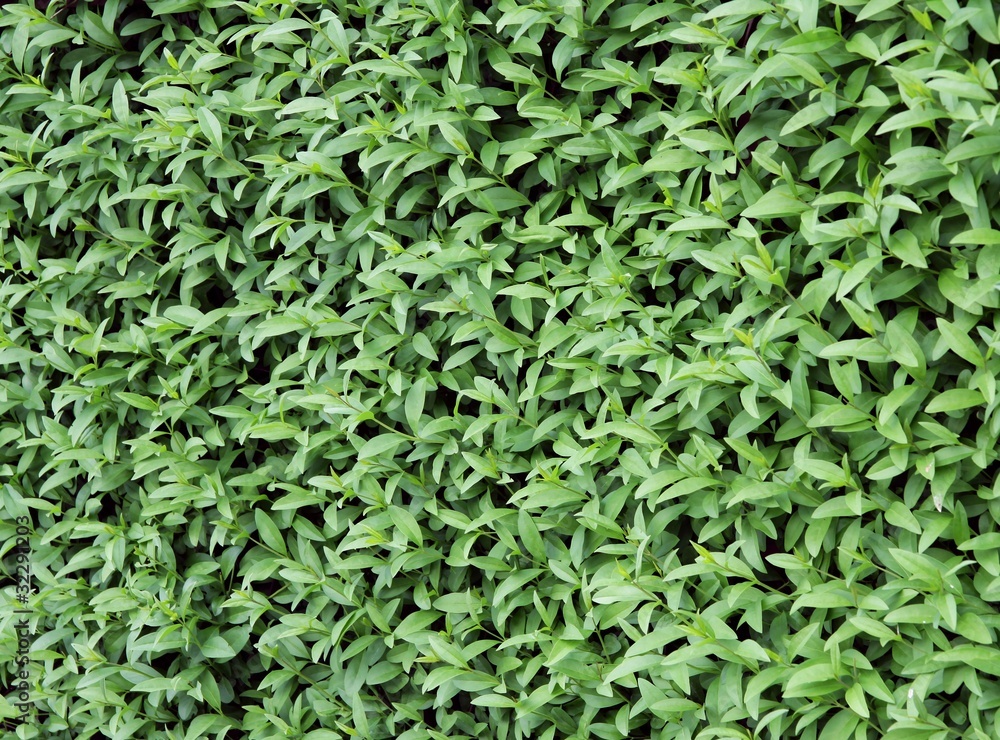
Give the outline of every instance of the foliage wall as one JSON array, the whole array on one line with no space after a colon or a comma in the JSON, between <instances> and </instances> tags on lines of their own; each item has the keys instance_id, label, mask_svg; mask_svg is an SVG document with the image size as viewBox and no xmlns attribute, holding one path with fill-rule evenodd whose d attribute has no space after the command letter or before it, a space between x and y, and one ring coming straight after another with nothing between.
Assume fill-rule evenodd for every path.
<instances>
[{"instance_id":1,"label":"foliage wall","mask_svg":"<svg viewBox=\"0 0 1000 740\"><path fill-rule=\"evenodd\" d=\"M1000 736L1000 485L997 474L1000 295L998 20L990 0L681 1L455 0L165 0L151 2L5 4L0 12L0 523L8 565L18 516L32 520L32 720L21 725L11 698L0 701L8 737L389 739L992 738ZM9 579L0 624L0 679L10 685L17 642Z\"/></svg>"}]
</instances>

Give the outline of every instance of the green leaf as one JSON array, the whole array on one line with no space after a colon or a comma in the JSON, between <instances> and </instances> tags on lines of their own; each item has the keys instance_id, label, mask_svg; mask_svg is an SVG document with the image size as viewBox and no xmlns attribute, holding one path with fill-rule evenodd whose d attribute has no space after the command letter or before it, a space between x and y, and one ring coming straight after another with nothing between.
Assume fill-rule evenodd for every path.
<instances>
[{"instance_id":1,"label":"green leaf","mask_svg":"<svg viewBox=\"0 0 1000 740\"><path fill-rule=\"evenodd\" d=\"M934 657L934 661L947 665L966 665L992 676L1000 676L1000 651L995 648L978 645L963 645L936 653Z\"/></svg>"},{"instance_id":2,"label":"green leaf","mask_svg":"<svg viewBox=\"0 0 1000 740\"><path fill-rule=\"evenodd\" d=\"M386 455L402 446L407 442L406 438L397 433L388 433L378 435L364 443L357 452L357 460L363 460Z\"/></svg>"},{"instance_id":3,"label":"green leaf","mask_svg":"<svg viewBox=\"0 0 1000 740\"><path fill-rule=\"evenodd\" d=\"M996 532L991 532L976 536L958 545L958 550L981 550L985 552L1000 548L1000 533Z\"/></svg>"},{"instance_id":4,"label":"green leaf","mask_svg":"<svg viewBox=\"0 0 1000 740\"><path fill-rule=\"evenodd\" d=\"M872 421L870 415L856 408L839 404L825 406L808 420L808 426L813 427L841 427L859 423Z\"/></svg>"},{"instance_id":5,"label":"green leaf","mask_svg":"<svg viewBox=\"0 0 1000 740\"><path fill-rule=\"evenodd\" d=\"M972 612L966 612L959 615L957 623L957 633L969 640L984 645L991 645L995 642L993 634L980 617L976 614Z\"/></svg>"},{"instance_id":6,"label":"green leaf","mask_svg":"<svg viewBox=\"0 0 1000 740\"><path fill-rule=\"evenodd\" d=\"M208 138L210 143L221 153L224 147L221 124L213 112L207 107L201 106L197 108L197 116L202 130Z\"/></svg>"},{"instance_id":7,"label":"green leaf","mask_svg":"<svg viewBox=\"0 0 1000 740\"><path fill-rule=\"evenodd\" d=\"M844 41L834 29L827 27L819 27L805 33L800 34L781 44L780 49L783 54L810 54L824 51Z\"/></svg>"},{"instance_id":8,"label":"green leaf","mask_svg":"<svg viewBox=\"0 0 1000 740\"><path fill-rule=\"evenodd\" d=\"M785 686L784 696L791 698L814 695L822 696L836 689L831 685L837 683L832 664L827 661L803 665L795 668Z\"/></svg>"},{"instance_id":9,"label":"green leaf","mask_svg":"<svg viewBox=\"0 0 1000 740\"><path fill-rule=\"evenodd\" d=\"M428 634L428 642L435 655L441 659L459 668L468 668L468 662L461 649L456 646L439 635L433 634Z\"/></svg>"},{"instance_id":10,"label":"green leaf","mask_svg":"<svg viewBox=\"0 0 1000 740\"><path fill-rule=\"evenodd\" d=\"M227 660L235 657L237 653L229 643L221 635L213 635L200 645L203 656L212 660Z\"/></svg>"},{"instance_id":11,"label":"green leaf","mask_svg":"<svg viewBox=\"0 0 1000 740\"><path fill-rule=\"evenodd\" d=\"M936 624L940 618L940 613L931 606L927 604L913 604L897 608L885 615L884 620L887 624Z\"/></svg>"},{"instance_id":12,"label":"green leaf","mask_svg":"<svg viewBox=\"0 0 1000 740\"><path fill-rule=\"evenodd\" d=\"M982 245L993 245L1000 244L1000 231L990 228L979 228L964 231L954 236L951 240L953 244L981 246Z\"/></svg>"},{"instance_id":13,"label":"green leaf","mask_svg":"<svg viewBox=\"0 0 1000 740\"><path fill-rule=\"evenodd\" d=\"M795 216L809 210L809 206L791 194L783 185L765 192L754 204L743 210L742 217L750 219L766 219Z\"/></svg>"},{"instance_id":14,"label":"green leaf","mask_svg":"<svg viewBox=\"0 0 1000 740\"><path fill-rule=\"evenodd\" d=\"M115 396L129 405L139 409L154 412L159 410L159 406L155 400L138 394L127 392L116 392Z\"/></svg>"},{"instance_id":15,"label":"green leaf","mask_svg":"<svg viewBox=\"0 0 1000 740\"><path fill-rule=\"evenodd\" d=\"M278 527L268 515L261 509L254 510L254 520L262 542L267 547L284 555L288 554L286 549L285 542Z\"/></svg>"},{"instance_id":16,"label":"green leaf","mask_svg":"<svg viewBox=\"0 0 1000 740\"><path fill-rule=\"evenodd\" d=\"M512 82L530 85L538 87L541 83L535 74L530 70L524 66L509 62L500 62L493 65L496 72Z\"/></svg>"},{"instance_id":17,"label":"green leaf","mask_svg":"<svg viewBox=\"0 0 1000 740\"><path fill-rule=\"evenodd\" d=\"M476 706L504 708L510 708L516 706L516 701L506 696L499 694L486 694L474 697L470 703Z\"/></svg>"},{"instance_id":18,"label":"green leaf","mask_svg":"<svg viewBox=\"0 0 1000 740\"><path fill-rule=\"evenodd\" d=\"M130 112L128 100L123 81L120 79L115 82L112 93L112 111L116 119L121 122L127 123L130 116Z\"/></svg>"},{"instance_id":19,"label":"green leaf","mask_svg":"<svg viewBox=\"0 0 1000 740\"><path fill-rule=\"evenodd\" d=\"M863 719L868 719L870 716L870 712L864 697L864 692L861 684L854 684L845 691L845 698L848 705L853 712Z\"/></svg>"},{"instance_id":20,"label":"green leaf","mask_svg":"<svg viewBox=\"0 0 1000 740\"><path fill-rule=\"evenodd\" d=\"M859 22L866 20L893 8L899 4L900 0L873 0L870 2L866 2L859 13L857 14L856 19Z\"/></svg>"},{"instance_id":21,"label":"green leaf","mask_svg":"<svg viewBox=\"0 0 1000 740\"><path fill-rule=\"evenodd\" d=\"M962 410L982 405L986 402L981 391L972 389L952 389L940 393L929 402L925 408L926 413L935 413Z\"/></svg>"},{"instance_id":22,"label":"green leaf","mask_svg":"<svg viewBox=\"0 0 1000 740\"><path fill-rule=\"evenodd\" d=\"M984 359L978 347L969 337L967 332L962 331L957 325L939 317L936 322L942 338L950 350L964 359L979 367L984 367Z\"/></svg>"},{"instance_id":23,"label":"green leaf","mask_svg":"<svg viewBox=\"0 0 1000 740\"><path fill-rule=\"evenodd\" d=\"M905 529L918 535L922 533L922 529L919 522L905 505L897 501L892 504L885 514L886 521L890 524Z\"/></svg>"},{"instance_id":24,"label":"green leaf","mask_svg":"<svg viewBox=\"0 0 1000 740\"><path fill-rule=\"evenodd\" d=\"M782 137L799 130L804 127L813 125L829 117L824 106L819 100L806 106L792 116L785 124L779 133Z\"/></svg>"},{"instance_id":25,"label":"green leaf","mask_svg":"<svg viewBox=\"0 0 1000 740\"><path fill-rule=\"evenodd\" d=\"M926 257L921 249L916 236L909 230L903 229L890 235L888 244L890 252L904 263L921 269L925 269L929 266Z\"/></svg>"},{"instance_id":26,"label":"green leaf","mask_svg":"<svg viewBox=\"0 0 1000 740\"><path fill-rule=\"evenodd\" d=\"M420 526L416 518L409 511L397 506L389 506L388 511L389 515L394 525L405 535L407 539L418 547L423 546L423 534Z\"/></svg>"},{"instance_id":27,"label":"green leaf","mask_svg":"<svg viewBox=\"0 0 1000 740\"><path fill-rule=\"evenodd\" d=\"M975 137L962 142L950 150L942 160L943 164L948 165L971 159L976 159L1000 153L1000 135L986 135L988 136Z\"/></svg>"}]
</instances>

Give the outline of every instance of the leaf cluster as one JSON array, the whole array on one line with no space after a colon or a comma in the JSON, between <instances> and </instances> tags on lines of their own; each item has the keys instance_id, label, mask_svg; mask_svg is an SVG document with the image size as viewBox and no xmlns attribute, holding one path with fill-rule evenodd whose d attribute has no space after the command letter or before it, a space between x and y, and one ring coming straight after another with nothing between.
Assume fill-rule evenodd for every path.
<instances>
[{"instance_id":1,"label":"leaf cluster","mask_svg":"<svg viewBox=\"0 0 1000 740\"><path fill-rule=\"evenodd\" d=\"M38 639L33 650L38 737L261 738L663 738L995 738L1000 670L1000 481L997 477L1000 232L994 222L1000 183L996 11L992 3L729 0L725 2L350 0L110 0L64 6L4 5L0 17L0 365L0 528L13 544L14 516L32 515ZM3 629L0 645L13 656L17 633Z\"/></svg>"}]
</instances>

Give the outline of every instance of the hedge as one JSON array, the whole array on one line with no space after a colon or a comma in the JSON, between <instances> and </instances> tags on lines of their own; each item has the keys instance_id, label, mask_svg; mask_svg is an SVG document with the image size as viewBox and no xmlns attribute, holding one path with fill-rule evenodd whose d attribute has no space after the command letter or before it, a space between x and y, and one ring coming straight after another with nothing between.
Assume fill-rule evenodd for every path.
<instances>
[{"instance_id":1,"label":"hedge","mask_svg":"<svg viewBox=\"0 0 1000 740\"><path fill-rule=\"evenodd\" d=\"M0 625L0 712L8 738L584 740L758 738L933 740L1000 737L1000 480L997 475L1000 302L998 15L989 0L626 1L622 0L158 0L38 0L0 9L0 521L6 576Z\"/></svg>"}]
</instances>

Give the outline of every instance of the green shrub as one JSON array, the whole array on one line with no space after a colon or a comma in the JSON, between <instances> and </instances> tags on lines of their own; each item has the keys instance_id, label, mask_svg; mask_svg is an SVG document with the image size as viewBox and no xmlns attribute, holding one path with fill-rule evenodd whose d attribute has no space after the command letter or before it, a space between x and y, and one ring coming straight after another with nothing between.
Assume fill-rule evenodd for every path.
<instances>
[{"instance_id":1,"label":"green shrub","mask_svg":"<svg viewBox=\"0 0 1000 740\"><path fill-rule=\"evenodd\" d=\"M31 523L31 714L24 723L13 692L0 703L9 738L498 738L799 738L908 740L1000 737L1000 524L997 466L1000 303L998 20L989 0L644 2L174 0L94 3L6 4L0 16L0 368L0 499L5 559L13 578L18 517ZM16 588L5 589L0 676L7 688L19 680Z\"/></svg>"}]
</instances>

